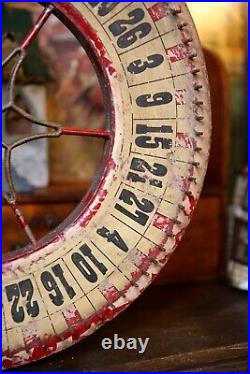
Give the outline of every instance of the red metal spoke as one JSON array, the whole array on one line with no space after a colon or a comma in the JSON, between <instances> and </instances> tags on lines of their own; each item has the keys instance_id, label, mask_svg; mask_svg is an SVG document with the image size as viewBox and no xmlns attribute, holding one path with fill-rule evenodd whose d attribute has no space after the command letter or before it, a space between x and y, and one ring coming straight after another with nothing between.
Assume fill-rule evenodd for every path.
<instances>
[{"instance_id":1,"label":"red metal spoke","mask_svg":"<svg viewBox=\"0 0 250 374\"><path fill-rule=\"evenodd\" d=\"M20 46L20 50L25 51L27 50L30 45L34 40L37 36L41 29L44 25L50 16L54 9L52 5L50 5L45 8L36 21L33 27L32 27L24 38Z\"/></svg>"},{"instance_id":2,"label":"red metal spoke","mask_svg":"<svg viewBox=\"0 0 250 374\"><path fill-rule=\"evenodd\" d=\"M112 131L104 130L94 130L83 128L85 129L77 128L61 128L60 130L59 128L60 135L68 135L81 136L92 137L109 139L112 138L113 134L113 132Z\"/></svg>"},{"instance_id":3,"label":"red metal spoke","mask_svg":"<svg viewBox=\"0 0 250 374\"><path fill-rule=\"evenodd\" d=\"M36 244L36 240L34 236L30 227L27 222L26 222L24 217L16 202L9 202L9 204L14 214L22 228L23 229L31 244Z\"/></svg>"}]
</instances>

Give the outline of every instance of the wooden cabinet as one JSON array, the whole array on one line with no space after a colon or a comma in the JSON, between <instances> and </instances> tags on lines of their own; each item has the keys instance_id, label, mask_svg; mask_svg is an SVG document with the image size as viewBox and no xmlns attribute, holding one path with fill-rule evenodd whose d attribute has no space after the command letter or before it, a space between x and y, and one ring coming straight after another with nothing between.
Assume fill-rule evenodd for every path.
<instances>
[{"instance_id":1,"label":"wooden cabinet","mask_svg":"<svg viewBox=\"0 0 250 374\"><path fill-rule=\"evenodd\" d=\"M74 203L52 204L45 203L43 204L35 204L22 204L22 211L26 219L33 231L37 239L41 238L57 227L67 216L74 208ZM17 250L27 244L26 236L23 230L16 221L11 210L7 205L2 208L3 220L2 226L3 232L3 237L2 242L3 252L5 253L9 251Z\"/></svg>"}]
</instances>

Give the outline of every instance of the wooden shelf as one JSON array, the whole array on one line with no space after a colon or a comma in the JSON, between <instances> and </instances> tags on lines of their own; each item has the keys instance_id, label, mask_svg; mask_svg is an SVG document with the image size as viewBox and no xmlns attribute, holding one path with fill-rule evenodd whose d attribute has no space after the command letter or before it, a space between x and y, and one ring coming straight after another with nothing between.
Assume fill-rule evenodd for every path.
<instances>
[{"instance_id":1,"label":"wooden shelf","mask_svg":"<svg viewBox=\"0 0 250 374\"><path fill-rule=\"evenodd\" d=\"M93 335L63 352L41 361L15 371L53 371L109 371L129 371L206 371L247 371L247 294L220 283L204 283L206 284L151 287L146 291L142 297L116 319L103 327ZM124 338L133 337L151 338L144 354L140 354L135 351L123 350L103 350L100 345L103 337L113 338L115 333Z\"/></svg>"}]
</instances>

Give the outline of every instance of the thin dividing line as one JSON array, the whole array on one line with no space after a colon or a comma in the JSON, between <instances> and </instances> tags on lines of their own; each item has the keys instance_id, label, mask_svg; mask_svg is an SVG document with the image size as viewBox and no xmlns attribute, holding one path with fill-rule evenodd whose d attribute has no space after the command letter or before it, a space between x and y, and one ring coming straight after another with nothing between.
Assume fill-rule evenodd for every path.
<instances>
[{"instance_id":1,"label":"thin dividing line","mask_svg":"<svg viewBox=\"0 0 250 374\"><path fill-rule=\"evenodd\" d=\"M181 74L174 75L168 76L167 76L160 78L148 81L146 81L139 83L129 85L129 88L131 88L144 85L157 82L168 80L175 78L176 78L190 74L188 73L183 73Z\"/></svg>"}]
</instances>

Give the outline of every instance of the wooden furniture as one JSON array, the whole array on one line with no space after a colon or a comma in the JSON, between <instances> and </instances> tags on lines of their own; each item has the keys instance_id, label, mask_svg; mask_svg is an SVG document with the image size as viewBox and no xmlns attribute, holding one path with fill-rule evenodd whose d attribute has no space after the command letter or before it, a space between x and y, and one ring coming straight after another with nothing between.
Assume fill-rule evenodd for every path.
<instances>
[{"instance_id":1,"label":"wooden furniture","mask_svg":"<svg viewBox=\"0 0 250 374\"><path fill-rule=\"evenodd\" d=\"M125 312L91 336L63 352L44 360L16 370L30 372L45 371L70 371L89 372L101 371L114 372L159 371L166 372L170 371L203 372L217 371L236 372L247 372L247 295L222 284L216 283L205 283L193 285L182 285L151 287ZM123 350L103 350L100 343L104 337L113 338L115 333L124 338L133 337L151 337L144 355L135 351Z\"/></svg>"}]
</instances>

